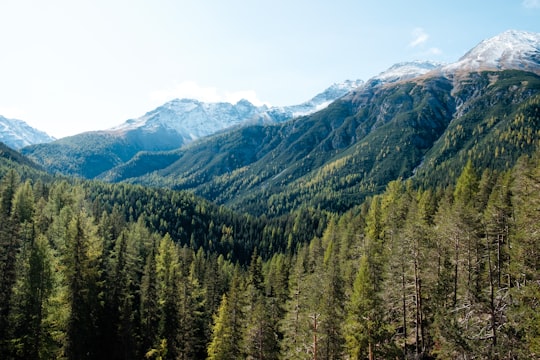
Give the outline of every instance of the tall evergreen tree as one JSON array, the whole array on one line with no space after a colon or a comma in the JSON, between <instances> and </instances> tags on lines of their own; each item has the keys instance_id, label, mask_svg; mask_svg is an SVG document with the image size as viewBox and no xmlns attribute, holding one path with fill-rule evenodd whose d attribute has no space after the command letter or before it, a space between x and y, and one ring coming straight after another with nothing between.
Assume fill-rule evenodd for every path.
<instances>
[{"instance_id":1,"label":"tall evergreen tree","mask_svg":"<svg viewBox=\"0 0 540 360\"><path fill-rule=\"evenodd\" d=\"M13 212L13 201L18 188L20 184L20 178L17 172L12 169L3 177L0 186L0 280L0 356L6 356L8 350L6 340L8 338L10 307L13 287L16 281L16 265L17 253L21 245L19 234L20 227L20 223L17 212Z\"/></svg>"},{"instance_id":2,"label":"tall evergreen tree","mask_svg":"<svg viewBox=\"0 0 540 360\"><path fill-rule=\"evenodd\" d=\"M341 274L340 254L339 244L336 237L328 242L324 257L323 294L321 301L321 331L322 339L320 348L321 350L321 356L325 359L341 359L344 342L344 337L342 333L342 327L344 319L344 309L345 305L344 284ZM325 237L332 236L325 233Z\"/></svg>"},{"instance_id":3,"label":"tall evergreen tree","mask_svg":"<svg viewBox=\"0 0 540 360\"><path fill-rule=\"evenodd\" d=\"M155 238L146 258L146 262L142 278L141 289L140 330L142 351L145 353L158 346L159 334L159 318L160 320L159 307L156 262L157 251L156 246L156 241Z\"/></svg>"},{"instance_id":4,"label":"tall evergreen tree","mask_svg":"<svg viewBox=\"0 0 540 360\"><path fill-rule=\"evenodd\" d=\"M156 272L158 302L160 306L160 313L159 338L167 340L167 359L176 359L179 354L178 330L180 325L179 311L180 307L178 296L178 292L180 279L180 267L177 247L167 233L160 242L157 255L156 264Z\"/></svg>"},{"instance_id":5,"label":"tall evergreen tree","mask_svg":"<svg viewBox=\"0 0 540 360\"><path fill-rule=\"evenodd\" d=\"M378 276L373 273L373 268L368 254L362 256L359 269L354 283L353 290L347 309L347 317L344 328L346 343L347 355L352 359L363 359L367 358L371 360L383 357L382 346L387 336L383 321L383 308L379 292L377 288Z\"/></svg>"},{"instance_id":6,"label":"tall evergreen tree","mask_svg":"<svg viewBox=\"0 0 540 360\"><path fill-rule=\"evenodd\" d=\"M216 315L215 314L212 332L211 341L208 347L208 360L244 359L245 355L243 348L242 340L244 332L245 320L243 310L244 304L242 300L242 295L240 275L237 269L233 276L230 289L228 296L224 294Z\"/></svg>"},{"instance_id":7,"label":"tall evergreen tree","mask_svg":"<svg viewBox=\"0 0 540 360\"><path fill-rule=\"evenodd\" d=\"M22 254L22 271L18 279L16 288L14 292L14 313L12 322L14 329L14 336L12 341L14 348L14 354L17 358L26 359L39 359L52 358L59 355L57 347L49 332L55 330L47 322L47 317L53 313L50 304L56 286L53 268L52 252L45 236L39 235L25 250Z\"/></svg>"},{"instance_id":8,"label":"tall evergreen tree","mask_svg":"<svg viewBox=\"0 0 540 360\"><path fill-rule=\"evenodd\" d=\"M106 327L110 329L110 333L105 336L111 346L109 350L113 358L123 359L128 358L134 358L136 353L136 320L138 320L139 302L140 280L137 273L140 269L139 248L140 244L136 243L134 238L129 230L124 230L116 240L115 245L110 258L110 264L106 278L107 282L106 287L105 319L101 323L102 328Z\"/></svg>"},{"instance_id":9,"label":"tall evergreen tree","mask_svg":"<svg viewBox=\"0 0 540 360\"><path fill-rule=\"evenodd\" d=\"M372 199L366 222L366 241L357 274L353 286L353 290L347 306L347 314L344 331L345 335L347 354L351 359L367 358L371 360L377 358L387 358L396 356L396 349L391 340L391 330L384 321L385 310L382 301L381 294L384 277L385 257L383 226L381 219L381 198L377 196Z\"/></svg>"},{"instance_id":10,"label":"tall evergreen tree","mask_svg":"<svg viewBox=\"0 0 540 360\"><path fill-rule=\"evenodd\" d=\"M270 312L271 308L266 297L261 294L255 300L254 305L250 312L250 316L247 320L247 324L244 337L245 351L247 358L260 360L269 359L267 360L278 359L279 349L277 334L277 324L274 322Z\"/></svg>"},{"instance_id":11,"label":"tall evergreen tree","mask_svg":"<svg viewBox=\"0 0 540 360\"><path fill-rule=\"evenodd\" d=\"M280 328L284 338L281 344L282 359L310 359L309 350L311 339L310 322L308 317L309 307L309 300L316 296L315 291L318 289L311 289L308 280L309 275L307 270L308 264L308 246L302 246L293 260L293 264L289 278L289 297L285 305L285 316L280 325Z\"/></svg>"},{"instance_id":12,"label":"tall evergreen tree","mask_svg":"<svg viewBox=\"0 0 540 360\"><path fill-rule=\"evenodd\" d=\"M520 160L514 170L514 180L511 187L514 219L514 229L511 233L513 238L509 240L508 248L510 253L509 266L509 276L512 286L508 291L513 305L508 312L508 321L502 329L513 335L512 341L501 355L528 358L540 357L540 316L537 308L540 303L539 271L540 267L540 233L539 229L540 219L538 211L540 207L540 165L538 153L531 157L525 157Z\"/></svg>"},{"instance_id":13,"label":"tall evergreen tree","mask_svg":"<svg viewBox=\"0 0 540 360\"><path fill-rule=\"evenodd\" d=\"M68 297L70 312L67 327L67 336L66 353L69 359L98 358L99 345L97 341L99 330L97 326L97 321L100 310L99 294L101 289L98 281L100 276L99 272L102 249L102 242L97 235L97 229L93 221L83 208L76 213L68 225L66 251L64 263L66 264L66 278L68 289Z\"/></svg>"}]
</instances>

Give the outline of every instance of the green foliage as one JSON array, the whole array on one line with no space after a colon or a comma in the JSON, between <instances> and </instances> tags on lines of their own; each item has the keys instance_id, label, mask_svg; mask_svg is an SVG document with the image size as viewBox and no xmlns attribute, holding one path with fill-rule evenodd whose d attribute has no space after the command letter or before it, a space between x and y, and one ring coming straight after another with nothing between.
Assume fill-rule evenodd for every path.
<instances>
[{"instance_id":1,"label":"green foliage","mask_svg":"<svg viewBox=\"0 0 540 360\"><path fill-rule=\"evenodd\" d=\"M193 168L190 187L254 214L238 213L183 191L51 177L11 156L0 158L0 355L1 359L92 358L228 359L485 358L534 358L540 355L540 331L538 311L540 177L537 128L538 108L538 76L521 72L475 73L455 87L445 78L398 84L377 91L386 93L340 100L323 113L277 126L250 126L235 134L235 142L219 144L225 155L208 167ZM387 102L403 107L376 114ZM213 161L210 147L198 158ZM448 111L460 109L450 124ZM401 134L410 140L410 144L398 144ZM214 146L218 143L204 142L192 148ZM234 200L231 195L240 188L243 194ZM483 147L498 143L494 153ZM166 162L184 154L174 152ZM206 185L195 185L199 176Z\"/></svg>"},{"instance_id":2,"label":"green foliage","mask_svg":"<svg viewBox=\"0 0 540 360\"><path fill-rule=\"evenodd\" d=\"M143 136L136 133L127 134L120 132L88 132L69 137L62 138L51 143L32 145L21 149L22 153L43 166L48 171L52 173L59 173L92 179L109 170L128 161L141 151L161 151L174 149L182 144L182 140L175 136L171 136L168 132L162 130Z\"/></svg>"},{"instance_id":3,"label":"green foliage","mask_svg":"<svg viewBox=\"0 0 540 360\"><path fill-rule=\"evenodd\" d=\"M538 198L538 162L536 157L523 158L511 172L479 171L469 160L454 185L438 191L414 189L414 182L391 181L383 192L341 216L304 209L288 216L271 219L240 215L187 194L124 184L114 185L94 182L40 181L22 180L16 171L7 171L0 185L2 226L2 294L8 302L4 310L3 358L104 358L249 358L285 359L389 357L465 357L496 358L524 356L538 353L539 331L535 309L539 297L536 282L540 265L536 262L538 221L535 211Z\"/></svg>"}]
</instances>

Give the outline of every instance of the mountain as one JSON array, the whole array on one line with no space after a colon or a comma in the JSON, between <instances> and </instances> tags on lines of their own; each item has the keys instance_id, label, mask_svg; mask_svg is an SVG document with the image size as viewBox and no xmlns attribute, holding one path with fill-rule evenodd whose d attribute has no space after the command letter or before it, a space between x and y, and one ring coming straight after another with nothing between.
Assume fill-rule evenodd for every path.
<instances>
[{"instance_id":1,"label":"mountain","mask_svg":"<svg viewBox=\"0 0 540 360\"><path fill-rule=\"evenodd\" d=\"M383 83L389 83L407 80L426 74L434 70L439 69L443 66L443 64L430 61L413 61L411 62L404 62L395 64L385 71L372 78L368 81L368 85L374 86Z\"/></svg>"},{"instance_id":2,"label":"mountain","mask_svg":"<svg viewBox=\"0 0 540 360\"><path fill-rule=\"evenodd\" d=\"M30 126L25 121L14 119L10 119L0 116L0 141L14 149L19 149L34 144L46 143L54 141L55 139L47 134Z\"/></svg>"},{"instance_id":3,"label":"mountain","mask_svg":"<svg viewBox=\"0 0 540 360\"><path fill-rule=\"evenodd\" d=\"M364 85L364 81L360 80L350 81L352 80L347 80L340 83L335 83L321 93L320 93L310 100L301 104L297 105L278 107L271 108L264 112L264 116L272 122L279 122L291 119L296 117L309 115L325 108L334 101L338 99L351 91Z\"/></svg>"},{"instance_id":4,"label":"mountain","mask_svg":"<svg viewBox=\"0 0 540 360\"><path fill-rule=\"evenodd\" d=\"M11 147L1 142L0 143L0 167L4 167L6 164L8 168L11 168L19 166L24 167L38 171L43 171L43 169L39 166L15 150ZM25 172L21 167L20 172ZM3 174L1 171L0 173L2 176Z\"/></svg>"},{"instance_id":5,"label":"mountain","mask_svg":"<svg viewBox=\"0 0 540 360\"><path fill-rule=\"evenodd\" d=\"M59 166L58 170L114 182L123 181L192 191L212 201L255 214L279 215L305 205L338 211L343 211L359 203L367 196L380 192L389 181L400 178L431 186L450 184L469 158L479 167L503 170L511 166L521 154L531 154L538 146L540 134L540 66L538 54L538 34L510 31L482 42L455 63L447 65L425 62L399 63L362 84L318 111L286 121L278 121L278 117L252 118L240 127L232 127L175 149L152 149L138 152L133 140L125 138L121 145L112 132L104 132L99 139L75 137L71 143L79 146L86 142L83 152L73 159L65 147L51 151L59 142L42 146L40 152L29 152L35 160ZM162 124L150 116L147 121L133 122L133 129L142 129L150 123Z\"/></svg>"},{"instance_id":6,"label":"mountain","mask_svg":"<svg viewBox=\"0 0 540 360\"><path fill-rule=\"evenodd\" d=\"M367 92L380 85L401 81L419 76L435 69L440 68L441 64L427 61L416 61L414 62L403 62L395 65L366 82L360 81L347 81L343 83L336 83L309 101L299 105L284 107L276 107L268 110L265 115L272 121L260 122L264 124L280 122L280 119L290 119L301 116L306 116L312 114L316 108L325 109L333 100L338 99L355 90L361 90ZM128 178L140 176L147 172L163 168L180 159L178 154L184 154L184 149L156 153L148 152L143 152L136 155L129 161L116 167L112 171L102 174L101 178L111 181L120 181ZM219 163L220 155L222 151L220 144L204 152L209 157L202 162L214 164ZM229 132L217 138L226 140L230 134L233 138L238 133L244 133L240 128L237 132ZM200 142L195 143L194 147L188 147L187 152L200 147L205 147L206 143L204 139ZM199 159L195 161L188 161L196 167L196 162L202 161L199 155L191 154L188 159Z\"/></svg>"},{"instance_id":7,"label":"mountain","mask_svg":"<svg viewBox=\"0 0 540 360\"><path fill-rule=\"evenodd\" d=\"M297 116L304 116L315 112L364 83L359 80L334 84L307 102L298 105L279 107L256 106L244 99L235 104L225 103L206 103L191 99L175 99L136 119L131 119L120 125L106 130L90 132L60 139L49 144L34 145L25 148L21 151L52 172L59 172L89 178L93 178L112 168L123 164L128 161L140 151L160 151L176 149L181 146L232 127L255 123L276 123L285 121Z\"/></svg>"},{"instance_id":8,"label":"mountain","mask_svg":"<svg viewBox=\"0 0 540 360\"><path fill-rule=\"evenodd\" d=\"M102 175L107 181L123 181L190 190L215 202L253 213L277 215L306 204L316 207L341 211L361 202L364 197L381 191L389 181L399 178L410 178L424 185L446 185L452 182L470 157L477 166L503 170L512 165L520 155L533 153L540 143L540 64L534 51L522 51L536 35L514 31L481 43L467 54L487 54L476 62L480 71L470 67L467 55L454 64L404 63L394 66L318 112L280 124L256 124L206 138L175 151L156 153L141 153L126 163ZM491 64L502 63L499 50L509 33L517 54L505 53L504 69L494 69ZM522 70L522 64L528 64L527 71Z\"/></svg>"},{"instance_id":9,"label":"mountain","mask_svg":"<svg viewBox=\"0 0 540 360\"><path fill-rule=\"evenodd\" d=\"M490 70L506 70L511 69L529 71L539 74L540 50L540 34L522 31L512 30L508 30L498 35L483 41L468 52L458 61L442 68L442 71L450 74L454 73Z\"/></svg>"},{"instance_id":10,"label":"mountain","mask_svg":"<svg viewBox=\"0 0 540 360\"><path fill-rule=\"evenodd\" d=\"M186 144L192 141L218 132L231 127L248 123L271 122L279 122L300 116L308 115L325 107L335 100L363 84L362 80L348 81L334 84L308 101L298 105L278 107L256 106L246 100L241 100L235 104L223 102L213 103L207 103L192 99L175 99L136 119L129 120L122 124L106 131L115 134L128 134L133 132L146 133L158 132L163 129L170 133L177 134L181 140L181 144Z\"/></svg>"}]
</instances>

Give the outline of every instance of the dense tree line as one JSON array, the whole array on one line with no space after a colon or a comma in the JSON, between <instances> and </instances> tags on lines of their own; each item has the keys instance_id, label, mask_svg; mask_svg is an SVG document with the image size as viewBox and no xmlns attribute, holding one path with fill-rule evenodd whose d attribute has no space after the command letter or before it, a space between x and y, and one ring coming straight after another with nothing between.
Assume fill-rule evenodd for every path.
<instances>
[{"instance_id":1,"label":"dense tree line","mask_svg":"<svg viewBox=\"0 0 540 360\"><path fill-rule=\"evenodd\" d=\"M500 358L534 358L540 356L540 318L538 314L540 270L540 163L537 157L523 157L510 172L482 171L469 161L454 185L435 189L417 189L411 181L392 181L384 191L346 213L331 215L306 209L288 217L269 219L238 215L185 194L130 185L111 185L93 182L28 180L14 170L4 169L0 185L0 357L4 359L261 359Z\"/></svg>"}]
</instances>

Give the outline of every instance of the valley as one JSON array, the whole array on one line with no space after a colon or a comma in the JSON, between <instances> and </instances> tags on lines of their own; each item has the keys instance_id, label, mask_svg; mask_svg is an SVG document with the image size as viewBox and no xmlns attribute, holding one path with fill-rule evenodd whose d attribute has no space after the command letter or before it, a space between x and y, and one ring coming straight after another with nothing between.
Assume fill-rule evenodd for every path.
<instances>
[{"instance_id":1,"label":"valley","mask_svg":"<svg viewBox=\"0 0 540 360\"><path fill-rule=\"evenodd\" d=\"M449 359L454 358L511 359L540 357L539 301L540 253L540 34L511 30L480 43L454 63L409 62L397 64L368 80L336 84L306 103L286 108L257 107L246 101L230 104L178 99L116 127L24 147L19 151L0 145L0 355L3 359L79 358L98 359Z\"/></svg>"}]
</instances>

